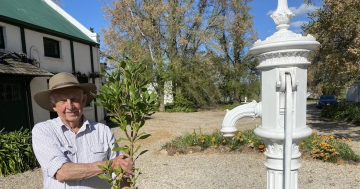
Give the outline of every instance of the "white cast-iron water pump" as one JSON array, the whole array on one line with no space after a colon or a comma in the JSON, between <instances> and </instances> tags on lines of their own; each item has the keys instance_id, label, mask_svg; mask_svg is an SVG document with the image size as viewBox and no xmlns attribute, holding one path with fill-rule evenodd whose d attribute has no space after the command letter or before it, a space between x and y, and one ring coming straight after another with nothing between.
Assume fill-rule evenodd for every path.
<instances>
[{"instance_id":1,"label":"white cast-iron water pump","mask_svg":"<svg viewBox=\"0 0 360 189\"><path fill-rule=\"evenodd\" d=\"M255 129L255 134L261 137L267 145L265 153L267 158L265 164L267 168L267 189L298 189L298 170L300 167L300 163L299 159L301 155L299 151L299 144L302 140L311 135L312 131L306 124L306 104L307 82L307 67L310 63L307 58L310 52L318 47L319 44L312 35L303 36L288 30L290 21L294 14L288 8L287 0L278 0L278 5L277 9L271 16L276 24L278 30L274 34L263 41L258 39L250 50L251 54L257 57L259 64L257 68L261 71L261 98L262 102L257 103L253 101L251 103L239 106L227 112L223 121L221 132L226 136L233 136L237 130L235 127L237 121L243 117L249 116L254 117L261 116L262 122L261 126Z\"/></svg>"}]
</instances>

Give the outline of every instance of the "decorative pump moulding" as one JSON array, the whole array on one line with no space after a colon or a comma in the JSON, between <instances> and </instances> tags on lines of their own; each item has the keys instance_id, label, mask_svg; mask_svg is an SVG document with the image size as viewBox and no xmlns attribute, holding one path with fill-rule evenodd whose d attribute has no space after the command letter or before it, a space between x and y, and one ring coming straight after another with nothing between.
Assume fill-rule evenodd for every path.
<instances>
[{"instance_id":1,"label":"decorative pump moulding","mask_svg":"<svg viewBox=\"0 0 360 189\"><path fill-rule=\"evenodd\" d=\"M290 21L294 15L288 8L287 0L278 0L278 6L272 17L277 26L277 30L274 34L263 41L257 40L249 52L255 56L259 62L258 68L261 72L261 105L254 102L237 107L226 114L223 123L221 131L227 136L232 136L236 130L235 125L240 118L247 116L261 116L262 123L259 127L255 129L255 133L263 139L267 147L265 154L267 158L265 164L267 168L267 189L298 189L298 170L300 167L300 160L299 144L302 140L311 135L312 131L306 124L306 104L307 82L307 67L310 63L308 60L309 53L317 48L319 44L312 35L303 36L288 30Z\"/></svg>"}]
</instances>

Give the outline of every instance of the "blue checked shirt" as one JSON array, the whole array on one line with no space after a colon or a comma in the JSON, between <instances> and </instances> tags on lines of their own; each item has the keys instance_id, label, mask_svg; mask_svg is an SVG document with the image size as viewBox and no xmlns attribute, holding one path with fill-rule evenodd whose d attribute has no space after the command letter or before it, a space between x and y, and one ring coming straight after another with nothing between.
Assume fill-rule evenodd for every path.
<instances>
[{"instance_id":1,"label":"blue checked shirt","mask_svg":"<svg viewBox=\"0 0 360 189\"><path fill-rule=\"evenodd\" d=\"M96 176L89 179L78 181L64 182L60 182L55 179L56 172L61 168L63 164L70 162L75 163L90 163L112 159L116 157L118 153L111 151L115 146L115 139L109 127L103 124L94 122L87 120L85 121L77 134L74 133L63 124L60 118L57 118L45 121L35 125L32 131L32 143L35 155L42 168L44 180L44 189L109 189L112 187L105 181L100 179Z\"/></svg>"}]
</instances>

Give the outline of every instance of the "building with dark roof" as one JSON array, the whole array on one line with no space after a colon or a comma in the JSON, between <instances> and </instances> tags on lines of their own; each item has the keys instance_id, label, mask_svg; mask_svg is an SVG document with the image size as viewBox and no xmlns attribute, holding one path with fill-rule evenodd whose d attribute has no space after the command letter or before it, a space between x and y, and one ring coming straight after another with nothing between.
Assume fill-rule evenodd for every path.
<instances>
[{"instance_id":1,"label":"building with dark roof","mask_svg":"<svg viewBox=\"0 0 360 189\"><path fill-rule=\"evenodd\" d=\"M100 87L101 83L100 78L95 77L100 71L100 60L98 35L92 32L50 0L1 0L0 3L0 107L0 130L4 128L8 131L15 130L21 128L30 128L36 123L54 117L54 113L49 112L41 108L34 102L32 97L36 92L47 89L48 81L49 77L56 73L65 71L76 74L82 82L91 82ZM86 117L93 120L100 121L104 118L103 109L93 103L84 109Z\"/></svg>"}]
</instances>

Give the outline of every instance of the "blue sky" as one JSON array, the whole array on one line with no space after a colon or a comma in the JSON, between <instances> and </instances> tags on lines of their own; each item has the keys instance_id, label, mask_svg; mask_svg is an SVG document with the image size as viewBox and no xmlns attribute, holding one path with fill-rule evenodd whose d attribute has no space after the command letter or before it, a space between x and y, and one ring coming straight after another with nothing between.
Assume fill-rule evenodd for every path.
<instances>
[{"instance_id":1,"label":"blue sky","mask_svg":"<svg viewBox=\"0 0 360 189\"><path fill-rule=\"evenodd\" d=\"M101 37L102 40L102 35L101 31L109 26L109 22L106 18L103 10L106 5L111 5L113 0L61 0L61 4L62 8L76 19L86 27L88 28L92 27ZM270 17L271 12L276 10L278 0L254 0L250 3L251 9L252 7L251 13L254 17L254 27L258 35L259 39L263 40L267 37L271 36L276 30L275 25L273 21ZM292 20L292 24L290 29L298 33L301 32L300 25L308 21L306 14L309 12L313 11L321 5L321 0L315 0L315 6L305 6L303 0L288 0L288 4L290 8L296 15Z\"/></svg>"}]
</instances>

